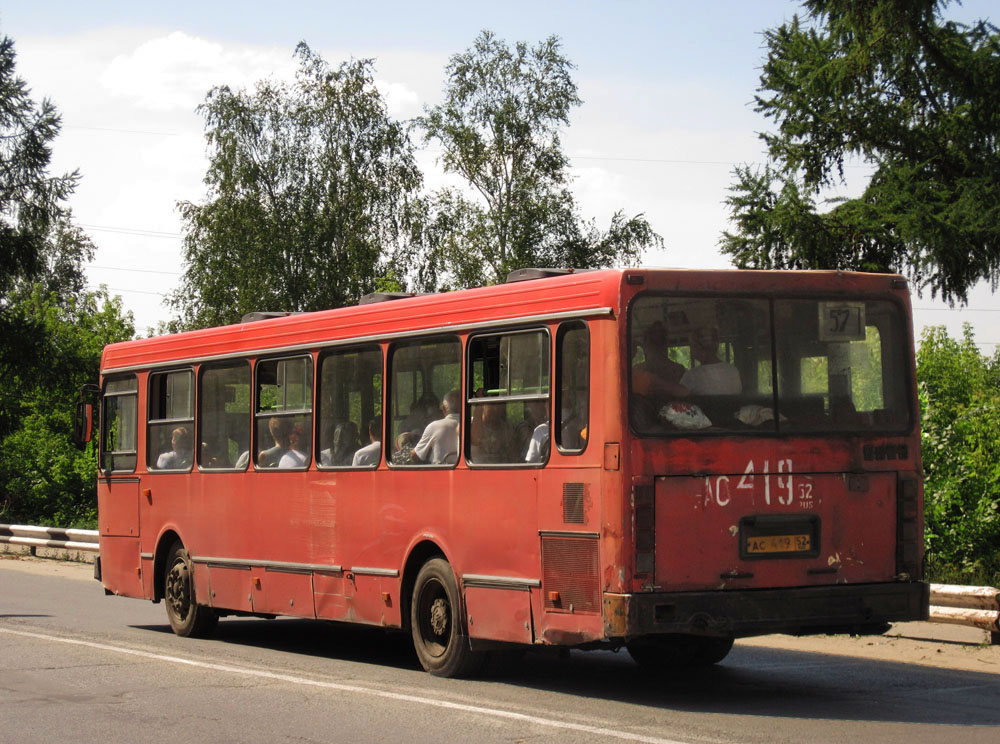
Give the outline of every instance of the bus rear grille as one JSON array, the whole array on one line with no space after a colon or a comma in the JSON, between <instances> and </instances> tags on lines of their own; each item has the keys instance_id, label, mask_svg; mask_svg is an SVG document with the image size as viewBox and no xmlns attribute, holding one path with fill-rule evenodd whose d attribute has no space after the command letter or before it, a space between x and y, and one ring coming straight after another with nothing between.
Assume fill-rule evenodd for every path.
<instances>
[{"instance_id":1,"label":"bus rear grille","mask_svg":"<svg viewBox=\"0 0 1000 744\"><path fill-rule=\"evenodd\" d=\"M565 523L583 524L585 520L584 517L584 483L563 483L563 518Z\"/></svg>"},{"instance_id":2,"label":"bus rear grille","mask_svg":"<svg viewBox=\"0 0 1000 744\"><path fill-rule=\"evenodd\" d=\"M597 538L589 537L542 536L541 540L542 556L542 591L546 609L582 613L596 613L601 611L600 581Z\"/></svg>"}]
</instances>

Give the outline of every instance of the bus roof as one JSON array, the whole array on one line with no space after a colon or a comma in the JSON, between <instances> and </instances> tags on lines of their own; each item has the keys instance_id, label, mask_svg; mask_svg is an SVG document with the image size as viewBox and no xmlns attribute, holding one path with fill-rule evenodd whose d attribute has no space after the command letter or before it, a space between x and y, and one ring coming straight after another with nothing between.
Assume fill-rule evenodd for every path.
<instances>
[{"instance_id":1,"label":"bus roof","mask_svg":"<svg viewBox=\"0 0 1000 744\"><path fill-rule=\"evenodd\" d=\"M315 346L380 340L574 317L610 316L621 312L622 285L626 282L678 291L751 292L796 291L885 292L906 287L899 276L845 272L654 269L604 269L456 291L292 315L111 344L103 349L101 374L200 361L311 349Z\"/></svg>"}]
</instances>

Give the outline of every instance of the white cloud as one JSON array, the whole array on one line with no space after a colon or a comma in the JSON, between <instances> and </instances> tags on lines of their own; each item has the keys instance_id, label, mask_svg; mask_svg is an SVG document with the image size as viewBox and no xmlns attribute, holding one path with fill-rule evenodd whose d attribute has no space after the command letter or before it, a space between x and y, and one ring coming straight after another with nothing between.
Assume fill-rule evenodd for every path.
<instances>
[{"instance_id":1,"label":"white cloud","mask_svg":"<svg viewBox=\"0 0 1000 744\"><path fill-rule=\"evenodd\" d=\"M214 86L224 84L234 87L247 87L257 80L270 77L290 78L294 67L290 53L270 49L231 45L227 46L180 32L173 32L144 42L128 52L115 57L100 77L100 84L114 96L131 100L138 107L154 111L190 110L200 103L208 90Z\"/></svg>"}]
</instances>

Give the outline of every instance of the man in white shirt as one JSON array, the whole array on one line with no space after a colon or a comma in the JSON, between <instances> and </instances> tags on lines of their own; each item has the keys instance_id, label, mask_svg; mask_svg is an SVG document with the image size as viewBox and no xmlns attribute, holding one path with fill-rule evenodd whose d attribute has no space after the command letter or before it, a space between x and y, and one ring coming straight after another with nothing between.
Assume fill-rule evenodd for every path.
<instances>
[{"instance_id":1,"label":"man in white shirt","mask_svg":"<svg viewBox=\"0 0 1000 744\"><path fill-rule=\"evenodd\" d=\"M428 424L416 446L412 450L410 458L413 464L455 464L458 459L460 416L460 395L456 389L446 394L441 407L444 417Z\"/></svg>"},{"instance_id":2,"label":"man in white shirt","mask_svg":"<svg viewBox=\"0 0 1000 744\"><path fill-rule=\"evenodd\" d=\"M693 395L732 395L742 393L742 384L738 370L732 364L720 360L718 356L719 334L717 329L712 327L698 329L691 340L691 356L699 365L685 372L679 383L689 389Z\"/></svg>"},{"instance_id":3,"label":"man in white shirt","mask_svg":"<svg viewBox=\"0 0 1000 744\"><path fill-rule=\"evenodd\" d=\"M375 417L369 423L369 431L370 443L355 452L352 462L352 467L369 467L373 465L377 465L381 456L381 435L382 421L381 417Z\"/></svg>"}]
</instances>

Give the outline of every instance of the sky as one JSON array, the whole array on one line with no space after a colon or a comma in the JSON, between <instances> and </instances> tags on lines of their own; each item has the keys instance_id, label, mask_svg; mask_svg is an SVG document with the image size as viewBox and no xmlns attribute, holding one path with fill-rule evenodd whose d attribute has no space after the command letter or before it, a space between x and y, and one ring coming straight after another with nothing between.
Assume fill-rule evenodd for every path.
<instances>
[{"instance_id":1,"label":"sky","mask_svg":"<svg viewBox=\"0 0 1000 744\"><path fill-rule=\"evenodd\" d=\"M720 0L698 3L668 0L451 2L256 2L62 2L37 0L0 7L0 33L15 40L18 73L28 84L35 99L50 98L62 115L63 130L54 144L53 174L80 169L81 182L70 202L75 219L98 246L87 280L121 296L141 335L173 315L161 300L177 286L183 267L179 202L204 202L207 159L203 120L195 109L212 86L249 87L264 77L288 78L294 69L293 50L302 40L333 65L352 58L374 58L377 84L393 116L405 121L442 100L448 58L467 49L481 30L490 28L501 40L535 43L555 34L576 68L574 78L584 103L575 109L561 140L572 164L573 190L583 214L605 227L616 210L644 215L665 240L665 250L644 254L641 264L648 267L727 268L730 261L718 252L719 237L729 226L725 201L735 165L764 162L764 150L757 134L770 126L752 107L764 53L762 32L792 18L802 7L788 0ZM981 349L989 354L1000 345L1000 306L987 284L972 290L966 308L951 308L927 295L913 298L916 336L925 325L944 325L957 337L964 321L972 324ZM947 17L965 21L1000 16L994 0L967 0L946 10ZM446 184L432 143L418 152L428 190ZM848 168L848 182L836 193L851 196L862 188L867 170L860 164Z\"/></svg>"}]
</instances>

